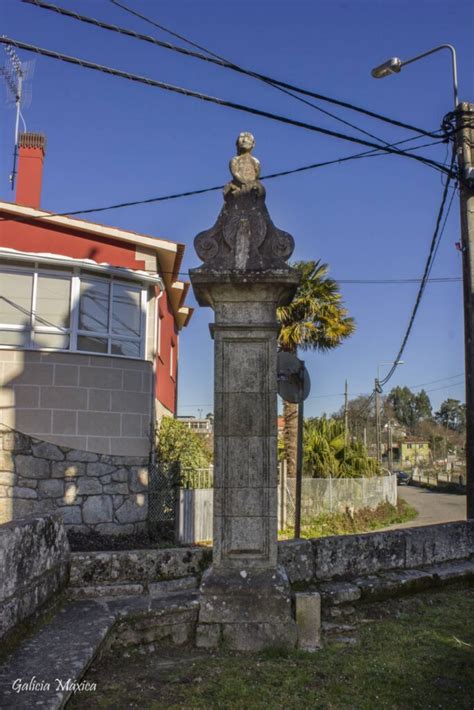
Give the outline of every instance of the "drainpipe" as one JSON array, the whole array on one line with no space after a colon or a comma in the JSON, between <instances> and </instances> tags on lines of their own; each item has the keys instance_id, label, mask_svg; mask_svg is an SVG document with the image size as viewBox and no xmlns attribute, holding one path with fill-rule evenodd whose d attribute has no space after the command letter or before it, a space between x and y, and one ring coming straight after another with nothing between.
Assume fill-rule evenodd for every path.
<instances>
[{"instance_id":1,"label":"drainpipe","mask_svg":"<svg viewBox=\"0 0 474 710\"><path fill-rule=\"evenodd\" d=\"M153 466L156 462L155 441L156 413L156 407L155 400L157 377L158 338L159 334L158 323L159 325L159 302L164 293L165 285L162 283L159 294L155 298L155 302L154 335L152 368L151 417L150 435L151 440L150 462Z\"/></svg>"}]
</instances>

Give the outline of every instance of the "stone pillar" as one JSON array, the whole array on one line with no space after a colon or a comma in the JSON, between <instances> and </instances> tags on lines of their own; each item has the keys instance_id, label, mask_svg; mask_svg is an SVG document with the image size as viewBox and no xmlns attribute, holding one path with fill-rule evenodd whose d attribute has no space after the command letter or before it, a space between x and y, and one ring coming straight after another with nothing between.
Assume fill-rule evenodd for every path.
<instances>
[{"instance_id":1,"label":"stone pillar","mask_svg":"<svg viewBox=\"0 0 474 710\"><path fill-rule=\"evenodd\" d=\"M293 250L293 238L273 225L265 205L265 190L258 180L259 164L251 154L254 139L248 134L240 134L238 141L239 155L230 162L233 179L224 190L225 204L214 227L196 236L195 247L204 265L191 271L191 280L199 305L212 307L216 317L210 331L215 342L214 467L214 540L213 567L203 576L198 637L200 645L218 645L220 638L232 649L251 650L273 645L293 646L296 641L296 627L291 615L290 588L285 572L277 567L277 395L276 361L278 326L276 318L276 306L290 302L300 278L285 262Z\"/></svg>"}]
</instances>

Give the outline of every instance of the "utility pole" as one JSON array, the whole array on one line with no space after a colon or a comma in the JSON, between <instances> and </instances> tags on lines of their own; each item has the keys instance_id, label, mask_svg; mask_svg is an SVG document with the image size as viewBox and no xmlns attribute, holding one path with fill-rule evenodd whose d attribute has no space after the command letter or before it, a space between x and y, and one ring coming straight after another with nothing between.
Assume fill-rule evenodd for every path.
<instances>
[{"instance_id":1,"label":"utility pole","mask_svg":"<svg viewBox=\"0 0 474 710\"><path fill-rule=\"evenodd\" d=\"M376 457L378 462L381 463L382 457L381 452L381 448L380 413L380 397L381 389L378 376L375 380L375 397L376 437Z\"/></svg>"},{"instance_id":2,"label":"utility pole","mask_svg":"<svg viewBox=\"0 0 474 710\"><path fill-rule=\"evenodd\" d=\"M344 406L344 421L345 443L346 448L349 441L348 418L348 384L346 379L345 381Z\"/></svg>"},{"instance_id":3,"label":"utility pole","mask_svg":"<svg viewBox=\"0 0 474 710\"><path fill-rule=\"evenodd\" d=\"M474 295L473 291L474 285L474 103L461 102L456 109L456 117L458 129L456 145L460 175L461 243L463 262L464 317L465 329L465 369L466 391L466 467L467 519L474 519Z\"/></svg>"},{"instance_id":4,"label":"utility pole","mask_svg":"<svg viewBox=\"0 0 474 710\"><path fill-rule=\"evenodd\" d=\"M388 467L391 474L393 473L393 447L392 432L391 421L392 420L388 419L387 429L388 449Z\"/></svg>"}]
</instances>

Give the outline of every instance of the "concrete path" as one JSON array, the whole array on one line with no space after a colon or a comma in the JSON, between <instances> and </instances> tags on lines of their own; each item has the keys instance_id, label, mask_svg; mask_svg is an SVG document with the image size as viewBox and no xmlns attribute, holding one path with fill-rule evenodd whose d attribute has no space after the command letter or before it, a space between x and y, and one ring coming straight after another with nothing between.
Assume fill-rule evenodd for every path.
<instances>
[{"instance_id":1,"label":"concrete path","mask_svg":"<svg viewBox=\"0 0 474 710\"><path fill-rule=\"evenodd\" d=\"M466 496L458 494L437 492L424 488L413 486L398 486L398 496L404 499L412 506L418 510L419 514L416 519L408 522L393 525L385 529L391 529L406 528L462 520L466 520Z\"/></svg>"}]
</instances>

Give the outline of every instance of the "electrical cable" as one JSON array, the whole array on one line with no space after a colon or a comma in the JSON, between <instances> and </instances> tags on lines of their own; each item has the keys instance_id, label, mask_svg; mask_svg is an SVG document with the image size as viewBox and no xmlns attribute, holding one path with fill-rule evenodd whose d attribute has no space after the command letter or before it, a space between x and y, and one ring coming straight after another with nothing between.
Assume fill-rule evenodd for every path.
<instances>
[{"instance_id":1,"label":"electrical cable","mask_svg":"<svg viewBox=\"0 0 474 710\"><path fill-rule=\"evenodd\" d=\"M379 120L410 130L414 131L422 135L432 137L439 137L439 134L432 133L403 122L390 118L369 110L350 103L329 97L262 74L251 70L244 69L185 37L154 21L140 13L115 0L110 0L111 3L157 28L175 37L200 50L205 52L208 56L199 55L188 52L191 56L226 67L264 81L274 86L283 88L300 93L307 96L349 109ZM187 53L188 51L183 48L175 47L176 51Z\"/></svg>"},{"instance_id":2,"label":"electrical cable","mask_svg":"<svg viewBox=\"0 0 474 710\"><path fill-rule=\"evenodd\" d=\"M40 217L37 219L45 219L57 216L71 216L90 213L107 211L141 205L149 204L203 194L224 189L224 184L210 187L189 191L133 201L118 203L106 206L54 213L50 213L44 217ZM261 176L260 180L269 180L319 168L367 157L378 157L387 154L377 149L372 150L335 159L307 165L296 168ZM412 151L426 147L430 147L445 141L436 141L405 149L408 151ZM402 141L393 145L397 145L410 141L417 140L417 137ZM19 218L14 221L28 221L29 218ZM0 221L9 221L9 218L0 218Z\"/></svg>"},{"instance_id":3,"label":"electrical cable","mask_svg":"<svg viewBox=\"0 0 474 710\"><path fill-rule=\"evenodd\" d=\"M436 221L435 229L433 235L424 271L413 310L410 317L409 323L397 355L393 360L393 364L388 374L379 383L381 388L390 380L397 368L411 332L418 309L421 302L429 274L432 266L433 258L438 240L441 238L446 222L442 223L443 216L451 179L449 176L443 191L441 202ZM455 150L453 150L451 164L451 169L453 168L455 160Z\"/></svg>"},{"instance_id":4,"label":"electrical cable","mask_svg":"<svg viewBox=\"0 0 474 710\"><path fill-rule=\"evenodd\" d=\"M238 71L250 77L255 78L302 103L309 106L334 119L386 145L390 144L370 132L305 99L289 90L284 88L270 79L266 79L252 71L245 69L214 53L204 49L207 54L218 60L220 65L226 68ZM128 29L100 21L95 19L40 0L21 0L27 4L32 5L103 29L114 32L169 49L178 49L172 45L167 46L162 42L148 35L144 35ZM197 58L209 61L209 57L197 56ZM185 41L195 46L192 42L180 36ZM129 10L125 6L119 5L122 9Z\"/></svg>"},{"instance_id":5,"label":"electrical cable","mask_svg":"<svg viewBox=\"0 0 474 710\"><path fill-rule=\"evenodd\" d=\"M362 145L385 152L406 157L434 168L448 175L443 165L435 161L415 154L402 151L386 146L381 146L357 137L342 133L260 109L215 97L188 89L91 62L9 38L1 36L0 43L57 60L139 83L222 106L297 127Z\"/></svg>"},{"instance_id":6,"label":"electrical cable","mask_svg":"<svg viewBox=\"0 0 474 710\"><path fill-rule=\"evenodd\" d=\"M433 265L436 258L441 241L441 238L444 232L445 226L450 213L453 202L453 200L457 190L457 186L455 185L452 191L450 200L440 232L440 236L437 242L436 246L434 250L432 259L428 271L427 275L427 279L429 278L431 271Z\"/></svg>"}]
</instances>

